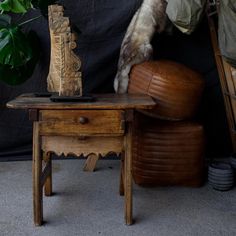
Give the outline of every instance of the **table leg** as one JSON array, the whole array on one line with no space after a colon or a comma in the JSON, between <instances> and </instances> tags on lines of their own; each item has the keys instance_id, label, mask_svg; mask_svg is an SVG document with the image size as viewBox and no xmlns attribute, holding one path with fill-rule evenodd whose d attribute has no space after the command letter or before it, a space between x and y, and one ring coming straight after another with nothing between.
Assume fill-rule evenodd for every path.
<instances>
[{"instance_id":1,"label":"table leg","mask_svg":"<svg viewBox=\"0 0 236 236\"><path fill-rule=\"evenodd\" d=\"M95 171L96 165L98 161L99 157L99 155L97 154L92 154L88 155L88 156L84 166L83 171L86 171L91 172Z\"/></svg>"},{"instance_id":2,"label":"table leg","mask_svg":"<svg viewBox=\"0 0 236 236\"><path fill-rule=\"evenodd\" d=\"M39 130L39 126L38 122L34 122L33 131L33 161L32 165L33 185L33 204L34 222L36 226L40 226L42 224L43 218L43 213L42 194L42 188L40 178L41 180L42 168L42 161L41 152L40 141Z\"/></svg>"},{"instance_id":3,"label":"table leg","mask_svg":"<svg viewBox=\"0 0 236 236\"><path fill-rule=\"evenodd\" d=\"M125 151L124 170L124 182L125 202L125 222L127 225L131 225L132 223L132 169L131 171L132 165L132 124L128 122L127 133L125 137Z\"/></svg>"},{"instance_id":4,"label":"table leg","mask_svg":"<svg viewBox=\"0 0 236 236\"><path fill-rule=\"evenodd\" d=\"M124 157L125 153L123 151L121 154L121 160L120 175L120 181L119 192L120 196L124 196Z\"/></svg>"},{"instance_id":5,"label":"table leg","mask_svg":"<svg viewBox=\"0 0 236 236\"><path fill-rule=\"evenodd\" d=\"M44 187L44 190L45 196L52 196L52 158L51 160L52 154L50 152L48 153L44 153L44 158L43 158L46 163L46 165L47 165L49 169L49 173L47 178L46 179Z\"/></svg>"}]
</instances>

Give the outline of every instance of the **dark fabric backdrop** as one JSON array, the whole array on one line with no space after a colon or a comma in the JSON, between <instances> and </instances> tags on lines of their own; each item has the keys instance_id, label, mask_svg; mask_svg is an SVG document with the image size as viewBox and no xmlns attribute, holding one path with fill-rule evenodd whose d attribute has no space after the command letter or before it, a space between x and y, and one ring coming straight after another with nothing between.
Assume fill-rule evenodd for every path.
<instances>
[{"instance_id":1,"label":"dark fabric backdrop","mask_svg":"<svg viewBox=\"0 0 236 236\"><path fill-rule=\"evenodd\" d=\"M60 2L66 7L65 15L69 16L75 31L79 33L78 46L76 51L80 56L82 60L83 81L84 91L100 93L113 92L113 80L116 72L120 46L128 25L132 17L142 0L75 0L65 0ZM155 53L155 58L163 57L183 63L194 69L200 71L204 76L207 84L201 108L199 113L199 117L203 123L207 132L208 142L208 151L207 153L209 157L224 156L230 152L230 145L224 108L217 72L211 47L206 22L204 22L192 36L184 35L176 30L172 36L163 35L154 37L153 42ZM48 28L46 19L42 18L27 26L38 32L42 54L41 59L32 78L22 85L15 87L8 86L0 81L0 160L13 160L31 158L32 125L28 120L28 115L26 111L16 110L12 110L5 108L5 103L22 93L29 92L42 92L46 91L46 79L48 71L50 46ZM38 15L40 12L31 11L30 16Z\"/></svg>"}]
</instances>

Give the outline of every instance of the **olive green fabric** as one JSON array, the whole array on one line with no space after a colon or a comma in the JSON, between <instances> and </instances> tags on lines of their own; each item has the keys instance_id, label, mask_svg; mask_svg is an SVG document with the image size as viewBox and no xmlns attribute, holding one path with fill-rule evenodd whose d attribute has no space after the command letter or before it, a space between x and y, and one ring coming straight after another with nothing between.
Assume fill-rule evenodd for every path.
<instances>
[{"instance_id":1,"label":"olive green fabric","mask_svg":"<svg viewBox=\"0 0 236 236\"><path fill-rule=\"evenodd\" d=\"M195 29L202 17L205 11L206 0L168 0L168 3L166 11L167 14L172 23L182 32L187 34L191 34Z\"/></svg>"},{"instance_id":2,"label":"olive green fabric","mask_svg":"<svg viewBox=\"0 0 236 236\"><path fill-rule=\"evenodd\" d=\"M232 66L236 67L236 1L234 0L225 0L220 2L219 13L219 44L221 52L221 53Z\"/></svg>"},{"instance_id":3,"label":"olive green fabric","mask_svg":"<svg viewBox=\"0 0 236 236\"><path fill-rule=\"evenodd\" d=\"M224 0L220 1L219 8L219 45L222 55L232 66L236 67L236 0ZM190 34L194 31L205 12L207 0L167 0L168 2L166 12L169 18L174 25L181 31L186 34Z\"/></svg>"}]
</instances>

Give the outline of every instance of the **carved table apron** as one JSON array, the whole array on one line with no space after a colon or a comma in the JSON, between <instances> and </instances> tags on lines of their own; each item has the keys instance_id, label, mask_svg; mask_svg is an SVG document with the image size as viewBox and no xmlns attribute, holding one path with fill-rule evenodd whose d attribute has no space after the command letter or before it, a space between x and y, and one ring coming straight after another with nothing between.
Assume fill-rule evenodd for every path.
<instances>
[{"instance_id":1,"label":"carved table apron","mask_svg":"<svg viewBox=\"0 0 236 236\"><path fill-rule=\"evenodd\" d=\"M149 96L143 95L123 95L109 94L97 95L96 102L82 103L52 103L49 98L41 97L36 97L32 94L26 94L18 97L6 105L10 108L19 109L28 109L30 118L33 122L33 161L32 165L33 171L33 201L34 223L38 226L42 224L43 220L43 209L42 194L44 186L45 196L52 196L52 170L51 153L62 154L74 154L78 156L82 154L86 155L93 154L99 155L100 154L105 155L111 152L122 153L122 161L120 179L120 194L125 196L125 223L128 225L132 224L132 177L131 173L132 157L132 134L134 114L134 109L151 109L156 105Z\"/></svg>"}]
</instances>

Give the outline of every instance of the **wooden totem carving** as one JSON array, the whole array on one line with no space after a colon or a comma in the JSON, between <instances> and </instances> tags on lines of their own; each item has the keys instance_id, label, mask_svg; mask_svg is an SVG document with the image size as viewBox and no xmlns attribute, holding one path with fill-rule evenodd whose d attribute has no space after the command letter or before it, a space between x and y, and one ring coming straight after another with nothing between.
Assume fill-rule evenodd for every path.
<instances>
[{"instance_id":1,"label":"wooden totem carving","mask_svg":"<svg viewBox=\"0 0 236 236\"><path fill-rule=\"evenodd\" d=\"M58 92L60 96L69 96L82 95L82 75L80 71L81 67L81 60L73 51L76 47L76 35L71 31L69 19L68 17L64 17L64 7L57 5L52 5L48 7L49 23L49 27L51 42L51 56L49 73L47 78L48 90L50 92Z\"/></svg>"}]
</instances>

